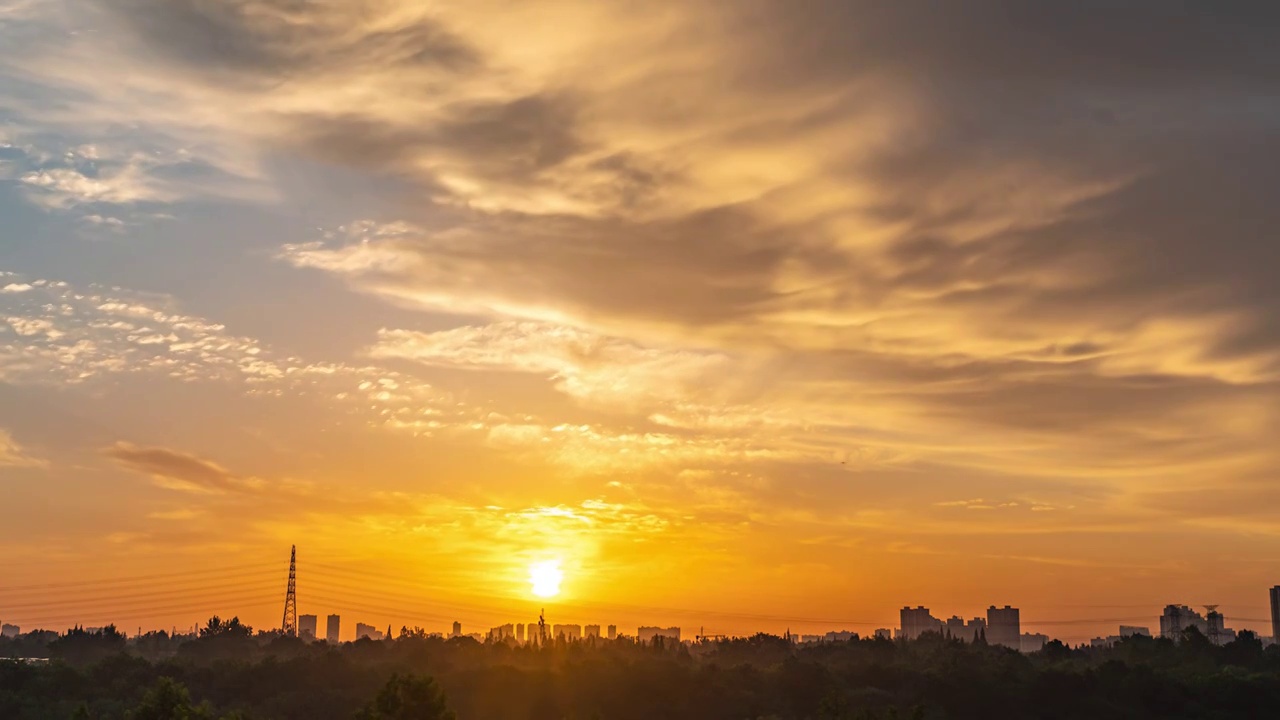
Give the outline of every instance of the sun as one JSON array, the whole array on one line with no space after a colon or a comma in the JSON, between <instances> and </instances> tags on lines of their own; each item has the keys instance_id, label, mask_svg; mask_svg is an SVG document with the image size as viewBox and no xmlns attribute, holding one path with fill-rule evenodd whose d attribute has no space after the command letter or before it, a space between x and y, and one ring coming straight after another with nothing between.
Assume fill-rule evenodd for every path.
<instances>
[{"instance_id":1,"label":"sun","mask_svg":"<svg viewBox=\"0 0 1280 720\"><path fill-rule=\"evenodd\" d=\"M544 598L554 597L559 594L563 575L559 560L548 560L530 565L529 572L529 578L532 593L536 596Z\"/></svg>"}]
</instances>

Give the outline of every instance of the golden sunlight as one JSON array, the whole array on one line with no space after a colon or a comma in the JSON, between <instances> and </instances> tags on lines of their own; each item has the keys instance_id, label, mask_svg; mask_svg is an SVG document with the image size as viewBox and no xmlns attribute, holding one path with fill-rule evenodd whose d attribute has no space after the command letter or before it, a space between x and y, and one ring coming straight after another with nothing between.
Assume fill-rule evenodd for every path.
<instances>
[{"instance_id":1,"label":"golden sunlight","mask_svg":"<svg viewBox=\"0 0 1280 720\"><path fill-rule=\"evenodd\" d=\"M529 578L532 593L539 597L546 598L553 597L559 594L563 575L559 560L550 560L532 564L529 569Z\"/></svg>"}]
</instances>

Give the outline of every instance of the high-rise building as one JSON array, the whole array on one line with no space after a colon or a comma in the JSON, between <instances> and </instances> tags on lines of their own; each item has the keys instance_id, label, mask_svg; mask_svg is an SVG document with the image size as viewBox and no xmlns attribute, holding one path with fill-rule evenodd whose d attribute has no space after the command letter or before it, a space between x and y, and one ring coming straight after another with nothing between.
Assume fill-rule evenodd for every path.
<instances>
[{"instance_id":1,"label":"high-rise building","mask_svg":"<svg viewBox=\"0 0 1280 720\"><path fill-rule=\"evenodd\" d=\"M577 624L557 624L552 626L552 637L556 639L563 639L567 641L576 641L582 639L582 627Z\"/></svg>"},{"instance_id":2,"label":"high-rise building","mask_svg":"<svg viewBox=\"0 0 1280 720\"><path fill-rule=\"evenodd\" d=\"M1182 639L1183 632L1189 628L1194 627L1203 634L1207 635L1208 623L1199 613L1184 605L1171 605L1164 608L1160 621L1160 636L1178 641Z\"/></svg>"},{"instance_id":3,"label":"high-rise building","mask_svg":"<svg viewBox=\"0 0 1280 720\"><path fill-rule=\"evenodd\" d=\"M509 641L515 638L515 625L508 623L490 629L486 639L495 642L504 642Z\"/></svg>"},{"instance_id":4,"label":"high-rise building","mask_svg":"<svg viewBox=\"0 0 1280 720\"><path fill-rule=\"evenodd\" d=\"M607 636L609 640L615 640L617 637L617 626L613 624L607 625Z\"/></svg>"},{"instance_id":5,"label":"high-rise building","mask_svg":"<svg viewBox=\"0 0 1280 720\"><path fill-rule=\"evenodd\" d=\"M640 644L653 644L657 638L663 638L664 641L680 642L681 632L680 627L674 627L664 628L649 626L643 626L638 628L637 639Z\"/></svg>"},{"instance_id":6,"label":"high-rise building","mask_svg":"<svg viewBox=\"0 0 1280 720\"><path fill-rule=\"evenodd\" d=\"M520 623L515 626L515 638L518 643L525 643L525 625L522 623Z\"/></svg>"},{"instance_id":7,"label":"high-rise building","mask_svg":"<svg viewBox=\"0 0 1280 720\"><path fill-rule=\"evenodd\" d=\"M1151 637L1151 632L1149 628L1140 626L1119 625L1119 636L1122 638L1137 636Z\"/></svg>"},{"instance_id":8,"label":"high-rise building","mask_svg":"<svg viewBox=\"0 0 1280 720\"><path fill-rule=\"evenodd\" d=\"M1020 611L1007 605L1002 608L998 608L994 605L988 608L987 619L986 639L989 644L1002 646L1018 650L1021 644Z\"/></svg>"},{"instance_id":9,"label":"high-rise building","mask_svg":"<svg viewBox=\"0 0 1280 720\"><path fill-rule=\"evenodd\" d=\"M298 621L298 625L299 637L307 642L313 641L317 638L318 618L316 615L300 615Z\"/></svg>"},{"instance_id":10,"label":"high-rise building","mask_svg":"<svg viewBox=\"0 0 1280 720\"><path fill-rule=\"evenodd\" d=\"M874 633L875 639L893 640L893 631L889 628L877 628Z\"/></svg>"},{"instance_id":11,"label":"high-rise building","mask_svg":"<svg viewBox=\"0 0 1280 720\"><path fill-rule=\"evenodd\" d=\"M953 616L944 622L943 631L948 637L966 642L975 642L984 635L984 631L986 627L986 622L983 618L977 617L967 621L958 616Z\"/></svg>"},{"instance_id":12,"label":"high-rise building","mask_svg":"<svg viewBox=\"0 0 1280 720\"><path fill-rule=\"evenodd\" d=\"M926 632L941 632L943 625L942 621L932 616L928 608L917 606L916 608L904 607L900 610L900 637L910 640L916 639Z\"/></svg>"},{"instance_id":13,"label":"high-rise building","mask_svg":"<svg viewBox=\"0 0 1280 720\"><path fill-rule=\"evenodd\" d=\"M327 616L326 635L326 641L332 644L336 644L340 643L340 615L336 614L331 614Z\"/></svg>"},{"instance_id":14,"label":"high-rise building","mask_svg":"<svg viewBox=\"0 0 1280 720\"><path fill-rule=\"evenodd\" d=\"M1274 642L1280 643L1280 584L1271 588L1269 592L1270 598L1271 620L1272 629L1273 633L1272 637Z\"/></svg>"},{"instance_id":15,"label":"high-rise building","mask_svg":"<svg viewBox=\"0 0 1280 720\"><path fill-rule=\"evenodd\" d=\"M587 639L599 639L601 636L601 626L597 624L590 624L583 627L583 637Z\"/></svg>"},{"instance_id":16,"label":"high-rise building","mask_svg":"<svg viewBox=\"0 0 1280 720\"><path fill-rule=\"evenodd\" d=\"M20 627L15 625L5 623L5 624L0 625L0 637L14 638L20 634Z\"/></svg>"},{"instance_id":17,"label":"high-rise building","mask_svg":"<svg viewBox=\"0 0 1280 720\"><path fill-rule=\"evenodd\" d=\"M459 621L455 621L452 625L452 629L450 637L460 637L462 634L462 626Z\"/></svg>"},{"instance_id":18,"label":"high-rise building","mask_svg":"<svg viewBox=\"0 0 1280 720\"><path fill-rule=\"evenodd\" d=\"M1233 629L1225 627L1225 619L1223 615L1215 609L1217 607L1210 606L1206 616L1206 635L1212 644L1220 646L1225 645L1235 640L1237 634Z\"/></svg>"},{"instance_id":19,"label":"high-rise building","mask_svg":"<svg viewBox=\"0 0 1280 720\"><path fill-rule=\"evenodd\" d=\"M1051 640L1047 635L1042 634L1022 633L1020 640L1020 651L1024 653L1032 653L1041 651L1045 645Z\"/></svg>"},{"instance_id":20,"label":"high-rise building","mask_svg":"<svg viewBox=\"0 0 1280 720\"><path fill-rule=\"evenodd\" d=\"M384 639L384 633L373 626L358 622L356 625L356 640L367 639L378 641Z\"/></svg>"}]
</instances>

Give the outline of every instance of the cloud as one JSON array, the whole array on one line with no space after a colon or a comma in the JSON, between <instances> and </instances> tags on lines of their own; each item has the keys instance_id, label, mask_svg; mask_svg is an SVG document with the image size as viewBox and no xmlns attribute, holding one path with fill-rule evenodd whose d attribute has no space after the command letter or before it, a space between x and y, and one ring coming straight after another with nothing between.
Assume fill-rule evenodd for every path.
<instances>
[{"instance_id":1,"label":"cloud","mask_svg":"<svg viewBox=\"0 0 1280 720\"><path fill-rule=\"evenodd\" d=\"M77 4L74 14L24 8L0 69L16 91L5 138L18 185L36 204L108 218L142 205L202 198L266 201L314 189L326 215L311 238L280 240L279 260L394 305L356 341L369 366L294 358L160 299L104 288L55 288L14 276L31 290L1 295L0 376L13 383L92 385L127 373L228 385L267 395L308 392L356 408L376 427L487 449L483 455L580 471L568 483L616 477L670 511L695 497L747 527L784 527L820 552L831 542L984 556L980 538L1017 536L1031 559L1061 553L1062 539L1182 527L1227 532L1234 502L1251 532L1267 525L1254 481L1275 467L1280 383L1277 177L1277 8L1252 1L1190 9L1155 0L1026 4L851 1L656 3L642 12L622 5L572 0L521 7L489 0L462 3L133 0ZM339 173L354 178L349 198L324 185ZM1213 509L1199 503L1208 477L1221 487ZM476 485L509 483L496 473Z\"/></svg>"},{"instance_id":2,"label":"cloud","mask_svg":"<svg viewBox=\"0 0 1280 720\"><path fill-rule=\"evenodd\" d=\"M46 461L32 456L26 453L23 447L19 445L8 430L0 428L0 467L43 467L47 465Z\"/></svg>"},{"instance_id":3,"label":"cloud","mask_svg":"<svg viewBox=\"0 0 1280 720\"><path fill-rule=\"evenodd\" d=\"M429 333L385 329L379 332L378 341L368 352L376 359L407 359L434 366L476 370L524 372L542 375L553 381L558 389L576 398L597 403L653 404L657 400L673 400L688 396L697 382L704 381L726 365L728 358L718 353L663 350L643 347L625 340L595 334L575 328L544 323L510 321L480 327L468 326Z\"/></svg>"},{"instance_id":4,"label":"cloud","mask_svg":"<svg viewBox=\"0 0 1280 720\"><path fill-rule=\"evenodd\" d=\"M187 492L210 493L243 492L252 490L260 485L260 481L237 477L218 464L189 454L159 447L142 447L125 442L119 442L101 451L105 455L131 471L150 476L159 487Z\"/></svg>"}]
</instances>

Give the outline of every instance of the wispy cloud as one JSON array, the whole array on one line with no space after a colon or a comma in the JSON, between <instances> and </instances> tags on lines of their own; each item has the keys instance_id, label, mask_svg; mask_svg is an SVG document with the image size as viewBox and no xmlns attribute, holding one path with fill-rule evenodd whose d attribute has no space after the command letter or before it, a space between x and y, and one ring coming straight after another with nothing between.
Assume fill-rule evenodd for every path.
<instances>
[{"instance_id":1,"label":"wispy cloud","mask_svg":"<svg viewBox=\"0 0 1280 720\"><path fill-rule=\"evenodd\" d=\"M719 353L647 348L619 338L600 335L572 327L542 323L509 321L481 327L469 326L428 333L403 330L382 330L369 355L381 359L407 359L431 365L463 369L533 373L551 379L559 390L584 401L633 405L687 397L697 384L704 383L727 366L728 358Z\"/></svg>"},{"instance_id":2,"label":"wispy cloud","mask_svg":"<svg viewBox=\"0 0 1280 720\"><path fill-rule=\"evenodd\" d=\"M0 467L43 467L47 465L47 461L30 455L18 443L7 429L0 428Z\"/></svg>"}]
</instances>

